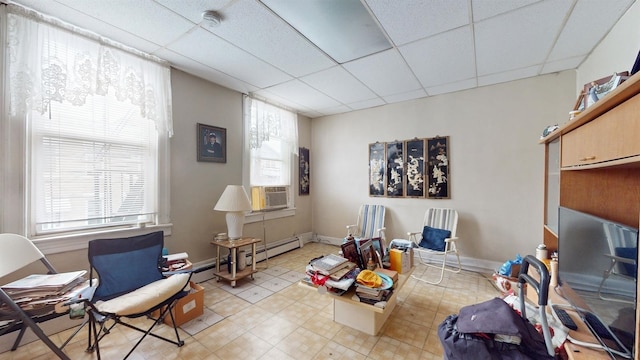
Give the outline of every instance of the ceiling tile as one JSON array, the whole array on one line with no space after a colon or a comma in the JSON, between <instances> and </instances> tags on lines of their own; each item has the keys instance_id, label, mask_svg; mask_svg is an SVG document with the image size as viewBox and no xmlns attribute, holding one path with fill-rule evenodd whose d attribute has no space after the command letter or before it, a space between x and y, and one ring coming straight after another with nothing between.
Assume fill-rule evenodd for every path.
<instances>
[{"instance_id":1,"label":"ceiling tile","mask_svg":"<svg viewBox=\"0 0 640 360\"><path fill-rule=\"evenodd\" d=\"M477 71L479 76L522 68L542 63L550 52L558 32L571 5L573 0L556 0L541 2L477 23L474 30L476 43Z\"/></svg>"},{"instance_id":2,"label":"ceiling tile","mask_svg":"<svg viewBox=\"0 0 640 360\"><path fill-rule=\"evenodd\" d=\"M580 64L586 59L586 55L582 56L567 58L556 61L549 61L545 63L540 72L540 75L545 74L562 71L569 69L577 69Z\"/></svg>"},{"instance_id":3,"label":"ceiling tile","mask_svg":"<svg viewBox=\"0 0 640 360\"><path fill-rule=\"evenodd\" d=\"M290 98L283 97L268 90L262 89L251 93L250 95L259 99L265 100L276 105L284 108L293 109L303 112L310 113L318 109L312 109L308 107L302 105L294 101Z\"/></svg>"},{"instance_id":4,"label":"ceiling tile","mask_svg":"<svg viewBox=\"0 0 640 360\"><path fill-rule=\"evenodd\" d=\"M342 105L334 107L321 109L318 111L325 115L332 115L349 112L353 110L352 109L345 105Z\"/></svg>"},{"instance_id":5,"label":"ceiling tile","mask_svg":"<svg viewBox=\"0 0 640 360\"><path fill-rule=\"evenodd\" d=\"M187 34L182 38L169 46L170 50L183 54L185 56L250 84L261 88L271 86L291 79L291 77L281 71L221 39L205 30L199 28L194 31Z\"/></svg>"},{"instance_id":6,"label":"ceiling tile","mask_svg":"<svg viewBox=\"0 0 640 360\"><path fill-rule=\"evenodd\" d=\"M326 94L331 94L331 97L341 102L346 104L369 99L376 97L374 93L343 68L339 66L338 66L312 74L301 78L301 80L316 89Z\"/></svg>"},{"instance_id":7,"label":"ceiling tile","mask_svg":"<svg viewBox=\"0 0 640 360\"><path fill-rule=\"evenodd\" d=\"M384 101L388 103L393 103L405 101L424 97L428 96L424 89L420 89L418 90L408 92L396 94L383 97Z\"/></svg>"},{"instance_id":8,"label":"ceiling tile","mask_svg":"<svg viewBox=\"0 0 640 360\"><path fill-rule=\"evenodd\" d=\"M187 19L195 24L198 24L202 22L202 12L209 10L224 11L224 8L236 0L191 0L187 1L177 0L153 0Z\"/></svg>"},{"instance_id":9,"label":"ceiling tile","mask_svg":"<svg viewBox=\"0 0 640 360\"><path fill-rule=\"evenodd\" d=\"M369 108L378 106L385 105L385 103L382 99L378 98L373 98L375 99L369 99L353 103L347 104L348 107L353 110L357 110Z\"/></svg>"},{"instance_id":10,"label":"ceiling tile","mask_svg":"<svg viewBox=\"0 0 640 360\"><path fill-rule=\"evenodd\" d=\"M535 76L539 74L540 70L540 66L532 66L532 67L520 69L482 76L478 76L478 86L484 86L496 84L526 78Z\"/></svg>"},{"instance_id":11,"label":"ceiling tile","mask_svg":"<svg viewBox=\"0 0 640 360\"><path fill-rule=\"evenodd\" d=\"M320 109L338 106L341 105L337 101L311 87L299 80L293 80L268 88L268 91L283 98L296 99L296 103L312 109Z\"/></svg>"},{"instance_id":12,"label":"ceiling tile","mask_svg":"<svg viewBox=\"0 0 640 360\"><path fill-rule=\"evenodd\" d=\"M89 16L73 8L53 1L29 0L20 0L21 4L31 8L52 17L57 18L67 23L92 32L98 35L120 43L144 52L151 53L160 48L160 45L128 32L113 26L99 18Z\"/></svg>"},{"instance_id":13,"label":"ceiling tile","mask_svg":"<svg viewBox=\"0 0 640 360\"><path fill-rule=\"evenodd\" d=\"M246 94L258 90L258 87L249 84L245 82L221 72L215 69L167 49L164 49L159 51L156 55L171 62L173 67L193 75L207 80L227 88Z\"/></svg>"},{"instance_id":14,"label":"ceiling tile","mask_svg":"<svg viewBox=\"0 0 640 360\"><path fill-rule=\"evenodd\" d=\"M470 27L467 26L400 47L399 50L423 86L429 87L472 78L476 75L474 59L474 52L473 39Z\"/></svg>"},{"instance_id":15,"label":"ceiling tile","mask_svg":"<svg viewBox=\"0 0 640 360\"><path fill-rule=\"evenodd\" d=\"M592 50L606 35L611 27L617 22L620 17L628 8L632 4L633 0L610 0L608 1L579 1L573 10L549 57L548 61L555 61L578 55L588 55ZM592 20L597 18L597 22Z\"/></svg>"},{"instance_id":16,"label":"ceiling tile","mask_svg":"<svg viewBox=\"0 0 640 360\"><path fill-rule=\"evenodd\" d=\"M445 84L426 88L427 93L431 96L448 93L464 90L476 87L478 86L475 78L469 79Z\"/></svg>"},{"instance_id":17,"label":"ceiling tile","mask_svg":"<svg viewBox=\"0 0 640 360\"><path fill-rule=\"evenodd\" d=\"M472 0L473 20L477 22L485 19L491 17L508 12L539 1L541 0Z\"/></svg>"},{"instance_id":18,"label":"ceiling tile","mask_svg":"<svg viewBox=\"0 0 640 360\"><path fill-rule=\"evenodd\" d=\"M376 93L381 96L403 93L421 88L420 84L403 59L396 50L389 50L344 64L342 66Z\"/></svg>"},{"instance_id":19,"label":"ceiling tile","mask_svg":"<svg viewBox=\"0 0 640 360\"><path fill-rule=\"evenodd\" d=\"M309 74L335 65L334 61L298 33L285 22L274 14L260 3L252 1L238 1L221 11L223 22L218 27L208 27L207 29L215 34L293 76L300 76Z\"/></svg>"},{"instance_id":20,"label":"ceiling tile","mask_svg":"<svg viewBox=\"0 0 640 360\"><path fill-rule=\"evenodd\" d=\"M138 0L134 1L126 0L56 0L63 4L76 9L86 15L110 24L131 34L144 38L157 44L164 45L174 40L194 26L193 23L151 0Z\"/></svg>"},{"instance_id":21,"label":"ceiling tile","mask_svg":"<svg viewBox=\"0 0 640 360\"><path fill-rule=\"evenodd\" d=\"M470 20L468 4L469 0L402 0L402 6L398 6L398 1L390 0L365 0L368 5L391 39L398 46L426 37L469 24Z\"/></svg>"}]
</instances>

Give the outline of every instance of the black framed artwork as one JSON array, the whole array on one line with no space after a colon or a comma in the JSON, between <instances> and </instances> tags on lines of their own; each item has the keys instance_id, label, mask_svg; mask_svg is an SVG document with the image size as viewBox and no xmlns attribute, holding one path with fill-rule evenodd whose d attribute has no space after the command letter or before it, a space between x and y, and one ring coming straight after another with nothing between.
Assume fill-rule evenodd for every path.
<instances>
[{"instance_id":1,"label":"black framed artwork","mask_svg":"<svg viewBox=\"0 0 640 360\"><path fill-rule=\"evenodd\" d=\"M427 196L428 198L445 199L450 197L449 186L450 181L449 176L449 153L448 142L449 136L443 137L427 138L427 164L428 168L424 170L428 177L428 187Z\"/></svg>"},{"instance_id":2,"label":"black framed artwork","mask_svg":"<svg viewBox=\"0 0 640 360\"><path fill-rule=\"evenodd\" d=\"M385 148L383 143L377 142L369 145L369 196L385 196Z\"/></svg>"},{"instance_id":3,"label":"black framed artwork","mask_svg":"<svg viewBox=\"0 0 640 360\"><path fill-rule=\"evenodd\" d=\"M387 178L386 191L388 197L402 197L404 193L404 144L401 140L393 142L386 143L386 159L387 165L386 180Z\"/></svg>"},{"instance_id":4,"label":"black framed artwork","mask_svg":"<svg viewBox=\"0 0 640 360\"><path fill-rule=\"evenodd\" d=\"M310 191L310 166L309 149L300 146L299 151L299 195L309 195Z\"/></svg>"},{"instance_id":5,"label":"black framed artwork","mask_svg":"<svg viewBox=\"0 0 640 360\"><path fill-rule=\"evenodd\" d=\"M227 142L226 129L223 128L197 123L197 161L226 163L226 144Z\"/></svg>"},{"instance_id":6,"label":"black framed artwork","mask_svg":"<svg viewBox=\"0 0 640 360\"><path fill-rule=\"evenodd\" d=\"M416 139L406 141L405 161L406 165L406 197L416 197L420 198L425 196L424 165L424 139Z\"/></svg>"}]
</instances>

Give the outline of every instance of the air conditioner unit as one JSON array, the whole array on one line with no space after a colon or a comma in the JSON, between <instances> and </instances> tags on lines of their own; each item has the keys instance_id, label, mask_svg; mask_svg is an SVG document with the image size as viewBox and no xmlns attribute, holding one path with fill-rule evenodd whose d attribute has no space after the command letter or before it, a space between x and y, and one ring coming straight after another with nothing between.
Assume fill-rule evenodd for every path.
<instances>
[{"instance_id":1,"label":"air conditioner unit","mask_svg":"<svg viewBox=\"0 0 640 360\"><path fill-rule=\"evenodd\" d=\"M259 186L255 187L252 187L251 194L252 192L252 207L254 211L263 210L273 210L286 208L288 204L288 192L286 186Z\"/></svg>"}]
</instances>

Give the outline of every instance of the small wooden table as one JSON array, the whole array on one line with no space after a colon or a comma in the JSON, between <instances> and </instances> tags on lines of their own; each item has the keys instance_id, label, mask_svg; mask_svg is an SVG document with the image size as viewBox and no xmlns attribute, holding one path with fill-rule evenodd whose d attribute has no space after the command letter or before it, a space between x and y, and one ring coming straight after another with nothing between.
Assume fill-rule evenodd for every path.
<instances>
[{"instance_id":1,"label":"small wooden table","mask_svg":"<svg viewBox=\"0 0 640 360\"><path fill-rule=\"evenodd\" d=\"M232 287L235 287L237 280L241 279L247 276L251 276L253 279L253 275L256 271L256 244L263 240L256 238L242 238L234 240L211 241L211 244L216 246L216 268L213 274L218 277L218 281L222 278L230 281ZM252 265L240 271L237 271L237 249L244 246L247 246L251 244L252 258ZM220 266L221 261L220 252L220 247L229 249L231 253L231 273L226 269L221 269Z\"/></svg>"}]
</instances>

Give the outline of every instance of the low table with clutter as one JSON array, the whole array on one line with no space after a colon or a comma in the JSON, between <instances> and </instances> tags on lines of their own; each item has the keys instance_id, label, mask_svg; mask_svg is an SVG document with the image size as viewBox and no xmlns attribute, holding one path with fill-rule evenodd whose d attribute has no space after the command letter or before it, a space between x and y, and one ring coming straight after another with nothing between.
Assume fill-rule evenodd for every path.
<instances>
[{"instance_id":1,"label":"low table with clutter","mask_svg":"<svg viewBox=\"0 0 640 360\"><path fill-rule=\"evenodd\" d=\"M397 304L397 293L404 284L413 269L411 261L409 256L392 261L389 255L390 251L386 249L381 239L356 239L350 238L341 246L342 250L340 254L328 254L311 260L306 269L306 277L300 282L301 286L317 289L319 293L332 295L334 306L333 317L334 321L371 335L376 336Z\"/></svg>"}]
</instances>

